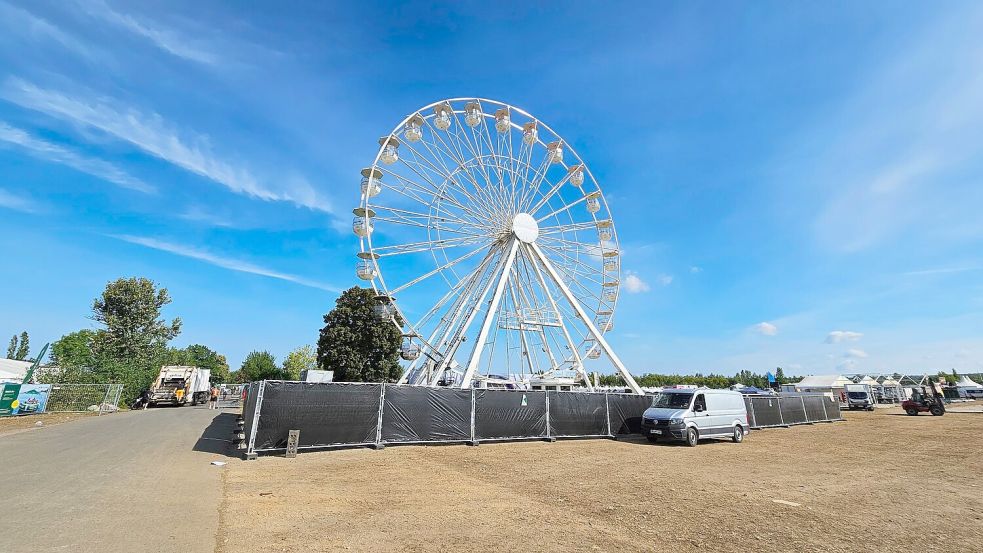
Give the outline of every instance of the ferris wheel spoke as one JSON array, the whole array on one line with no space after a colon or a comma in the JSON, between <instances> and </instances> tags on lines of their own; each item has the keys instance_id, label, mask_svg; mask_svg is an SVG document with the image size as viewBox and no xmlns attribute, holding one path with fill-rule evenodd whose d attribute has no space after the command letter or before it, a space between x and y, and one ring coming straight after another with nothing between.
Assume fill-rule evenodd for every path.
<instances>
[{"instance_id":1,"label":"ferris wheel spoke","mask_svg":"<svg viewBox=\"0 0 983 553\"><path fill-rule=\"evenodd\" d=\"M523 212L534 214L550 200L570 179L571 173L567 172L556 184L552 185L550 189L536 204L531 207L524 207ZM530 198L529 203L536 198Z\"/></svg>"},{"instance_id":2,"label":"ferris wheel spoke","mask_svg":"<svg viewBox=\"0 0 983 553\"><path fill-rule=\"evenodd\" d=\"M566 212L572 208L578 205L587 201L588 197L585 195L579 199L565 205L565 206L554 211L545 216L536 219L538 223L557 215Z\"/></svg>"},{"instance_id":3,"label":"ferris wheel spoke","mask_svg":"<svg viewBox=\"0 0 983 553\"><path fill-rule=\"evenodd\" d=\"M474 238L468 237L444 239L403 244L383 246L375 248L375 252L381 257L385 257L438 249L443 249L481 244L483 247L487 246L487 238L483 237Z\"/></svg>"},{"instance_id":4,"label":"ferris wheel spoke","mask_svg":"<svg viewBox=\"0 0 983 553\"><path fill-rule=\"evenodd\" d=\"M588 221L586 222L574 223L562 225L550 226L539 226L539 236L545 236L559 233L572 232L597 228L597 223L593 221Z\"/></svg>"},{"instance_id":5,"label":"ferris wheel spoke","mask_svg":"<svg viewBox=\"0 0 983 553\"><path fill-rule=\"evenodd\" d=\"M425 194L444 200L472 216L477 220L487 219L487 214L480 214L467 206L459 199L451 195L449 187L441 187L432 181L422 166L415 161L409 161L404 158L404 165L433 188L428 190L412 180L400 175L391 169L384 171L394 176L406 185L412 185ZM467 200L479 204L468 191L459 185L455 179L451 178L449 174L441 173L438 169L433 168L444 181L456 185L457 192L464 195ZM429 206L431 202L420 201Z\"/></svg>"},{"instance_id":6,"label":"ferris wheel spoke","mask_svg":"<svg viewBox=\"0 0 983 553\"><path fill-rule=\"evenodd\" d=\"M482 246L434 269L427 273L391 290L390 294L395 295L429 278L462 262L486 250L485 246Z\"/></svg>"},{"instance_id":7,"label":"ferris wheel spoke","mask_svg":"<svg viewBox=\"0 0 983 553\"><path fill-rule=\"evenodd\" d=\"M475 199L480 198L480 200L489 211L495 211L494 205L496 201L488 195L467 168L467 160L463 159L463 153L456 157L442 135L428 120L427 123L431 129L431 136L434 136L441 144L434 143L420 142L432 153L430 154L439 159L448 179L453 179L452 172L445 162L445 157L448 158L458 166L474 187ZM460 189L465 187L459 185Z\"/></svg>"},{"instance_id":8,"label":"ferris wheel spoke","mask_svg":"<svg viewBox=\"0 0 983 553\"><path fill-rule=\"evenodd\" d=\"M449 187L437 185L426 173L433 172L444 183L453 184L458 193L463 194L468 201L481 205L466 187L462 186L452 175L450 169L446 167L440 155L434 152L426 141L419 142L426 148L430 156L423 155L411 145L407 146L413 155L412 157L402 156L403 164L425 181L434 189L428 193L444 197L462 209L467 210L477 217L482 217L472 211L459 200L449 196ZM443 168L439 167L433 162L432 158L439 159Z\"/></svg>"}]
</instances>

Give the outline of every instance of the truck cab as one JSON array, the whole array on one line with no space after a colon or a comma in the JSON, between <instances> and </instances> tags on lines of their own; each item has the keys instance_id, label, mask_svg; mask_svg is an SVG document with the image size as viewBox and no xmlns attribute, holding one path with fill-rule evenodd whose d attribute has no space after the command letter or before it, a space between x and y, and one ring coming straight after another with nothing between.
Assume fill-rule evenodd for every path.
<instances>
[{"instance_id":1,"label":"truck cab","mask_svg":"<svg viewBox=\"0 0 983 553\"><path fill-rule=\"evenodd\" d=\"M204 404L208 400L210 388L209 380L210 376L210 370L189 366L163 366L155 382L150 390L149 399L149 405L154 406L163 404L182 405L189 405Z\"/></svg>"},{"instance_id":2,"label":"truck cab","mask_svg":"<svg viewBox=\"0 0 983 553\"><path fill-rule=\"evenodd\" d=\"M860 409L873 411L875 407L875 398L871 386L866 384L847 384L845 387L847 406L849 410L856 410Z\"/></svg>"}]
</instances>

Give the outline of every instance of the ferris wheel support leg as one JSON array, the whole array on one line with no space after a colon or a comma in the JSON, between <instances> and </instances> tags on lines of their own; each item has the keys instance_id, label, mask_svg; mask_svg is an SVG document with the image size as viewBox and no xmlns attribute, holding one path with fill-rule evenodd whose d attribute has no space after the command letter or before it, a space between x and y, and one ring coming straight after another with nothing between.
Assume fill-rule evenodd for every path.
<instances>
[{"instance_id":1,"label":"ferris wheel support leg","mask_svg":"<svg viewBox=\"0 0 983 553\"><path fill-rule=\"evenodd\" d=\"M538 281L543 289L544 293L557 316L562 332L575 361L575 369L584 381L589 391L593 392L593 385L587 375L584 366L583 361L576 346L573 341L563 321L563 317L555 300L549 290L535 257L534 253L526 251L531 265L532 265Z\"/></svg>"},{"instance_id":2,"label":"ferris wheel support leg","mask_svg":"<svg viewBox=\"0 0 983 553\"><path fill-rule=\"evenodd\" d=\"M643 395L644 393L630 373L587 315L579 303L559 276L549 261L535 242L528 244L545 269L576 312L579 318L583 321L602 349L615 366L625 381L635 394Z\"/></svg>"},{"instance_id":3,"label":"ferris wheel support leg","mask_svg":"<svg viewBox=\"0 0 983 553\"><path fill-rule=\"evenodd\" d=\"M483 347L488 335L492 321L495 317L516 256L519 244L519 239L513 238L497 284L483 321L479 334L477 338L465 372L462 379L461 387L466 389L471 387L473 376L479 362Z\"/></svg>"}]
</instances>

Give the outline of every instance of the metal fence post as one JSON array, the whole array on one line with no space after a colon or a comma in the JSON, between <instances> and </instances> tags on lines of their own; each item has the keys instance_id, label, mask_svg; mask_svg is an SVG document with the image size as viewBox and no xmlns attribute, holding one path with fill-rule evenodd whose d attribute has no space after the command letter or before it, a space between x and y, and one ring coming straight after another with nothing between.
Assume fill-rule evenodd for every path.
<instances>
[{"instance_id":1,"label":"metal fence post","mask_svg":"<svg viewBox=\"0 0 983 553\"><path fill-rule=\"evenodd\" d=\"M605 390L605 401L607 421L607 432L609 436L613 437L611 429L611 419L609 401L609 393Z\"/></svg>"},{"instance_id":2,"label":"metal fence post","mask_svg":"<svg viewBox=\"0 0 983 553\"><path fill-rule=\"evenodd\" d=\"M750 411L749 418L748 422L749 428L758 428L756 418L754 407L754 398L749 396L749 404L751 408Z\"/></svg>"},{"instance_id":3,"label":"metal fence post","mask_svg":"<svg viewBox=\"0 0 983 553\"><path fill-rule=\"evenodd\" d=\"M105 409L106 404L108 400L111 387L111 384L106 384L106 390L103 396L103 400L100 403L97 416L101 416Z\"/></svg>"},{"instance_id":4,"label":"metal fence post","mask_svg":"<svg viewBox=\"0 0 983 553\"><path fill-rule=\"evenodd\" d=\"M256 404L254 408L253 418L246 452L247 456L255 454L254 450L256 434L257 434L258 426L266 381L264 380L258 383L256 395Z\"/></svg>"},{"instance_id":5,"label":"metal fence post","mask_svg":"<svg viewBox=\"0 0 983 553\"><path fill-rule=\"evenodd\" d=\"M820 396L822 399L822 404L824 412L824 420L827 421L829 420L829 417L826 405L825 406L826 401L826 397L827 396L824 395Z\"/></svg>"},{"instance_id":6,"label":"metal fence post","mask_svg":"<svg viewBox=\"0 0 983 553\"><path fill-rule=\"evenodd\" d=\"M552 436L550 425L550 395L549 390L545 391L546 420L546 438L548 439Z\"/></svg>"},{"instance_id":7,"label":"metal fence post","mask_svg":"<svg viewBox=\"0 0 983 553\"><path fill-rule=\"evenodd\" d=\"M804 396L800 396L800 398L802 406L804 418L806 422L811 422L808 413L807 413L804 401Z\"/></svg>"},{"instance_id":8,"label":"metal fence post","mask_svg":"<svg viewBox=\"0 0 983 553\"><path fill-rule=\"evenodd\" d=\"M784 418L782 412L782 399L779 395L777 398L778 405L778 409L780 417L781 426L787 426L784 422Z\"/></svg>"},{"instance_id":9,"label":"metal fence post","mask_svg":"<svg viewBox=\"0 0 983 553\"><path fill-rule=\"evenodd\" d=\"M377 428L375 444L376 449L381 448L381 436L384 404L385 400L385 392L386 384L382 383L380 386L379 407L378 412Z\"/></svg>"},{"instance_id":10,"label":"metal fence post","mask_svg":"<svg viewBox=\"0 0 983 553\"><path fill-rule=\"evenodd\" d=\"M476 418L476 389L472 387L471 390L471 401L470 424L470 431L471 445L476 445L476 426L475 422Z\"/></svg>"}]
</instances>

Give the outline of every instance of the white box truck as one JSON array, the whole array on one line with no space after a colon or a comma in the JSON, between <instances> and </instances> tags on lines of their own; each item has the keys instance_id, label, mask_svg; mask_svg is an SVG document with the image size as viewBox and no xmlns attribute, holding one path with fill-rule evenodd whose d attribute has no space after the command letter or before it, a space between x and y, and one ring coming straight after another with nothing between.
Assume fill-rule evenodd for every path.
<instances>
[{"instance_id":1,"label":"white box truck","mask_svg":"<svg viewBox=\"0 0 983 553\"><path fill-rule=\"evenodd\" d=\"M187 405L205 404L208 400L210 389L210 370L191 366L163 366L158 377L150 389L149 405L152 407L160 404Z\"/></svg>"}]
</instances>

